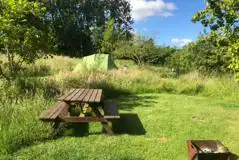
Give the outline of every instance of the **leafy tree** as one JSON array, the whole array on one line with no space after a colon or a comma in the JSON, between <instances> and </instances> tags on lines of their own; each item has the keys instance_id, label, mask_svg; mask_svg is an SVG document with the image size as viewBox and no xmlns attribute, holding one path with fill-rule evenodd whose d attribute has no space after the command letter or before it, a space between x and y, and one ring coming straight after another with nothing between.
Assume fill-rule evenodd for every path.
<instances>
[{"instance_id":1,"label":"leafy tree","mask_svg":"<svg viewBox=\"0 0 239 160\"><path fill-rule=\"evenodd\" d=\"M220 73L228 71L229 59L229 57L227 53L227 47L223 47L222 45L218 46L217 40L219 36L211 36L201 35L198 40L193 43L192 43L187 46L187 50L190 55L190 59L192 68L193 68L200 71L204 73Z\"/></svg>"},{"instance_id":2,"label":"leafy tree","mask_svg":"<svg viewBox=\"0 0 239 160\"><path fill-rule=\"evenodd\" d=\"M210 27L211 30L220 32L226 34L231 34L238 31L238 24L237 24L239 20L239 0L206 0L207 6L204 10L198 12L193 16L192 20L195 22L199 21L206 27Z\"/></svg>"},{"instance_id":3,"label":"leafy tree","mask_svg":"<svg viewBox=\"0 0 239 160\"><path fill-rule=\"evenodd\" d=\"M126 0L76 0L48 0L45 4L47 8L47 12L48 14L47 18L50 22L52 26L56 39L55 44L55 48L57 51L64 52L71 56L80 56L87 55L100 49L103 37L104 27L106 23L111 19L109 18L114 18L114 24L126 38L130 36L131 24L133 23L130 12L131 10L129 2Z\"/></svg>"},{"instance_id":4,"label":"leafy tree","mask_svg":"<svg viewBox=\"0 0 239 160\"><path fill-rule=\"evenodd\" d=\"M115 27L114 24L114 20L113 18L111 19L106 23L105 27L105 31L103 33L103 39L101 43L101 47L100 52L103 53L109 54L113 52L115 47L115 44L118 39L118 31Z\"/></svg>"},{"instance_id":5,"label":"leafy tree","mask_svg":"<svg viewBox=\"0 0 239 160\"><path fill-rule=\"evenodd\" d=\"M146 63L146 58L150 53L154 52L155 48L155 47L152 40L148 40L136 39L138 40L127 41L123 41L119 43L117 49L116 49L114 54L117 58L130 59L134 61L137 65L141 65L145 63Z\"/></svg>"},{"instance_id":6,"label":"leafy tree","mask_svg":"<svg viewBox=\"0 0 239 160\"><path fill-rule=\"evenodd\" d=\"M217 41L219 45L227 46L228 48L228 52L231 57L230 68L234 71L237 78L239 79L239 27L238 22L239 24L239 0L207 0L207 7L203 10L196 13L193 17L193 21L195 22L199 21L206 27L210 27L211 31L211 35L213 36L217 35L218 39Z\"/></svg>"},{"instance_id":7,"label":"leafy tree","mask_svg":"<svg viewBox=\"0 0 239 160\"><path fill-rule=\"evenodd\" d=\"M216 36L201 35L197 40L193 42L181 49L174 53L173 54L171 58L170 56L170 67L175 69L178 73L183 73L195 70L205 74L218 73L224 73L228 71L228 67L230 60L230 58L227 53L227 47L221 46L223 45L218 46L217 39L218 41L218 37Z\"/></svg>"},{"instance_id":8,"label":"leafy tree","mask_svg":"<svg viewBox=\"0 0 239 160\"><path fill-rule=\"evenodd\" d=\"M169 60L169 62L168 67L172 68L177 74L177 75L188 72L193 69L192 66L192 60L190 54L187 49L188 48L182 48L184 49L180 49L173 53Z\"/></svg>"},{"instance_id":9,"label":"leafy tree","mask_svg":"<svg viewBox=\"0 0 239 160\"><path fill-rule=\"evenodd\" d=\"M4 78L9 81L15 78L17 74L20 70L23 63L32 63L43 54L45 49L47 48L48 34L45 27L44 22L45 9L41 3L33 1L23 0L0 0L0 48L3 54L6 54L8 59L6 62L1 61L0 70L0 76Z\"/></svg>"},{"instance_id":10,"label":"leafy tree","mask_svg":"<svg viewBox=\"0 0 239 160\"><path fill-rule=\"evenodd\" d=\"M166 65L167 62L172 53L176 51L174 48L156 46L153 40L154 39L143 39L143 37L136 36L134 39L134 40L129 41L125 41L118 43L118 46L115 51L114 54L117 58L126 59L130 59L134 61L137 65L149 64L160 65Z\"/></svg>"}]
</instances>

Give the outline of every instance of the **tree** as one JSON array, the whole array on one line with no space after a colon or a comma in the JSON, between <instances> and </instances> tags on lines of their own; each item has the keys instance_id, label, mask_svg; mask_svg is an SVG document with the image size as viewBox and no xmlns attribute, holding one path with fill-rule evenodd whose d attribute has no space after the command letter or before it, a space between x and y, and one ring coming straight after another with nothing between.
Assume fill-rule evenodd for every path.
<instances>
[{"instance_id":1,"label":"tree","mask_svg":"<svg viewBox=\"0 0 239 160\"><path fill-rule=\"evenodd\" d=\"M190 44L186 47L187 50L190 55L190 59L192 67L193 68L200 71L204 73L222 73L228 71L229 59L230 59L227 53L227 47L225 47L221 45L219 46L217 42L218 38L218 36L213 36L201 35L198 39L198 40Z\"/></svg>"},{"instance_id":2,"label":"tree","mask_svg":"<svg viewBox=\"0 0 239 160\"><path fill-rule=\"evenodd\" d=\"M0 48L2 53L7 55L7 62L0 62L0 76L8 81L13 80L17 75L20 70L23 63L33 63L44 51L47 47L48 41L48 34L45 27L44 23L45 9L41 3L32 1L24 0L0 0Z\"/></svg>"},{"instance_id":3,"label":"tree","mask_svg":"<svg viewBox=\"0 0 239 160\"><path fill-rule=\"evenodd\" d=\"M194 15L192 20L195 22L199 21L206 27L210 27L211 31L211 36L213 36L217 35L218 37L217 43L223 46L228 48L228 53L231 57L231 61L229 66L235 73L236 78L239 79L239 24L238 26L239 20L239 0L207 0L207 7L203 10L198 12Z\"/></svg>"},{"instance_id":4,"label":"tree","mask_svg":"<svg viewBox=\"0 0 239 160\"><path fill-rule=\"evenodd\" d=\"M133 40L129 41L122 41L118 43L118 46L115 51L114 54L116 57L126 59L130 59L134 61L139 66L144 64L148 62L146 62L146 57L155 51L155 47L152 39L148 40L143 40L142 37L137 37Z\"/></svg>"},{"instance_id":5,"label":"tree","mask_svg":"<svg viewBox=\"0 0 239 160\"><path fill-rule=\"evenodd\" d=\"M104 32L103 33L103 39L101 43L101 45L100 52L103 53L109 54L113 52L115 47L115 44L117 40L118 35L117 31L118 32L114 25L114 18L112 18L106 23Z\"/></svg>"},{"instance_id":6,"label":"tree","mask_svg":"<svg viewBox=\"0 0 239 160\"><path fill-rule=\"evenodd\" d=\"M49 0L44 4L47 8L47 18L51 24L56 38L55 49L60 52L63 52L68 55L73 56L84 56L97 51L101 48L101 44L103 37L104 27L106 23L111 19L109 18L114 18L114 26L119 29L121 33L128 37L130 36L131 24L133 23L130 12L131 10L129 2L126 0L66 0L68 1L60 0Z\"/></svg>"},{"instance_id":7,"label":"tree","mask_svg":"<svg viewBox=\"0 0 239 160\"><path fill-rule=\"evenodd\" d=\"M198 12L193 16L192 20L195 22L200 21L204 26L205 27L209 27L213 31L217 31L223 34L232 34L236 32L238 32L238 26L237 22L239 22L239 0L206 0L207 6L204 10Z\"/></svg>"},{"instance_id":8,"label":"tree","mask_svg":"<svg viewBox=\"0 0 239 160\"><path fill-rule=\"evenodd\" d=\"M115 52L114 50L114 54L117 58L126 59L130 59L134 61L139 66L144 64L163 65L161 66L166 65L167 62L172 53L176 51L175 50L174 48L166 47L162 47L155 45L154 40L150 38L151 39L145 39L144 37L136 36L135 36L133 40L127 41L120 41L117 45Z\"/></svg>"},{"instance_id":9,"label":"tree","mask_svg":"<svg viewBox=\"0 0 239 160\"><path fill-rule=\"evenodd\" d=\"M168 66L176 71L177 75L184 73L185 73L191 70L191 72L193 68L192 67L192 61L191 56L187 49L188 48L184 48L180 49L173 53L172 56L171 56L169 61L170 61Z\"/></svg>"}]
</instances>

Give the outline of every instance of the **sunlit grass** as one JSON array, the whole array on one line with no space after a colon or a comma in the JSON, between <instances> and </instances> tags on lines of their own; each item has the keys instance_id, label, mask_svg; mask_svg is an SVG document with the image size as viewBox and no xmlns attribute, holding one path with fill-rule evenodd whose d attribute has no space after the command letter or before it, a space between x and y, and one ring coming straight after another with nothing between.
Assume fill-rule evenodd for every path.
<instances>
[{"instance_id":1,"label":"sunlit grass","mask_svg":"<svg viewBox=\"0 0 239 160\"><path fill-rule=\"evenodd\" d=\"M89 128L89 135L82 137L66 136L56 140L44 141L38 141L31 146L16 152L13 157L23 159L108 159L140 159L171 160L173 159L178 160L187 159L186 139L219 139L235 153L239 150L238 142L239 138L238 136L239 132L237 129L239 126L238 120L239 108L229 107L227 102L219 100L213 100L206 98L179 95L159 94L145 94L121 99L120 112L129 116L129 119L135 122L125 121L119 126L125 130L125 135L122 131L118 136L116 131L116 136L110 137L100 134L101 130L100 124L91 124ZM130 118L134 113L138 119ZM133 127L135 132L131 132ZM145 132L142 132L142 127ZM137 135L137 130L139 131Z\"/></svg>"},{"instance_id":2,"label":"sunlit grass","mask_svg":"<svg viewBox=\"0 0 239 160\"><path fill-rule=\"evenodd\" d=\"M239 149L237 143L239 134L237 128L239 128L238 118L239 108L239 85L230 76L215 77L203 76L197 72L193 72L183 75L178 76L168 68L153 66L143 66L139 67L130 61L115 61L119 69L106 72L99 72L94 70L90 70L86 72L73 72L75 66L79 63L81 63L81 59L59 56L55 56L52 58L38 60L35 65L31 66L24 70L21 77L10 85L1 80L0 85L0 138L0 154L5 156L3 159L10 158L29 159L118 159L158 159L167 160L176 159L181 160L187 157L185 140L190 139L219 139L229 147L232 151L237 153ZM57 101L57 97L62 94L70 88L74 88L78 87L102 88L106 98L114 98L121 101L120 112L130 115L137 115L141 123L139 124L131 118L122 118L123 122L118 124L121 130L116 137L108 137L101 134L101 124L91 124L89 127L89 135L82 137L71 137L66 134L55 140L52 138L55 138L50 125L42 123L38 120L38 116L45 110L50 107ZM71 130L66 130L67 134ZM137 130L142 131L137 134ZM122 129L126 130L125 134Z\"/></svg>"}]
</instances>

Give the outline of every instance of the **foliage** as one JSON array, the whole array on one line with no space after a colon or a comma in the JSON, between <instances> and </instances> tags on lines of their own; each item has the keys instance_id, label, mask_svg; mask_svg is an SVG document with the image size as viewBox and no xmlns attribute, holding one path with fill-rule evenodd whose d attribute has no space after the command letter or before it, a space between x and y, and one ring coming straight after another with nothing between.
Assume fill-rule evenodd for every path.
<instances>
[{"instance_id":1,"label":"foliage","mask_svg":"<svg viewBox=\"0 0 239 160\"><path fill-rule=\"evenodd\" d=\"M231 58L231 63L229 67L230 68L234 71L236 79L239 80L239 37L238 39L231 43L229 49L229 53L231 54L232 60Z\"/></svg>"},{"instance_id":2,"label":"foliage","mask_svg":"<svg viewBox=\"0 0 239 160\"><path fill-rule=\"evenodd\" d=\"M188 46L188 51L190 55L190 58L193 68L202 72L207 73L224 73L229 70L228 69L229 62L230 58L227 53L227 48L222 45L218 45L217 41L218 37L219 36L209 36L205 35L207 36L201 36L196 42L192 43Z\"/></svg>"},{"instance_id":3,"label":"foliage","mask_svg":"<svg viewBox=\"0 0 239 160\"><path fill-rule=\"evenodd\" d=\"M189 72L191 69L192 71L192 65L191 56L187 50L186 48L179 50L173 54L172 55L170 58L170 60L168 66L174 70L177 74L178 75Z\"/></svg>"},{"instance_id":4,"label":"foliage","mask_svg":"<svg viewBox=\"0 0 239 160\"><path fill-rule=\"evenodd\" d=\"M113 52L115 48L115 44L118 39L119 33L118 34L118 30L119 29L115 28L114 24L115 22L114 18L112 18L106 23L105 28L103 34L103 39L101 43L101 45L100 52L102 53L109 54Z\"/></svg>"},{"instance_id":5,"label":"foliage","mask_svg":"<svg viewBox=\"0 0 239 160\"><path fill-rule=\"evenodd\" d=\"M238 0L226 0L222 1L214 0L208 0L206 1L207 5L206 9L203 10L198 12L193 16L193 20L194 22L199 21L206 27L208 27L209 26L211 30L218 31L225 33L230 32L236 32L238 31L238 27L236 23L238 22L239 14L238 16L239 6L238 4L239 2Z\"/></svg>"},{"instance_id":6,"label":"foliage","mask_svg":"<svg viewBox=\"0 0 239 160\"><path fill-rule=\"evenodd\" d=\"M224 40L219 42L218 40L219 38L217 34L212 34L208 35L206 34L204 35L200 35L200 37L195 41L174 53L170 59L170 67L175 69L178 74L181 73L189 72L195 70L196 70L204 74L218 74L225 73L229 71L228 67L230 62L230 57L227 52L228 48L227 43L228 45L228 39L224 38Z\"/></svg>"},{"instance_id":7,"label":"foliage","mask_svg":"<svg viewBox=\"0 0 239 160\"><path fill-rule=\"evenodd\" d=\"M234 71L236 76L239 75L238 72L238 65L239 59L238 61L239 50L238 46L239 32L239 28L238 24L239 20L239 0L226 0L222 1L214 0L207 0L207 5L206 9L203 10L198 12L194 15L193 20L194 22L199 21L206 27L210 27L212 35L218 34L218 43L224 42L226 38L228 41L228 52L232 59L231 58L231 63L230 68Z\"/></svg>"},{"instance_id":8,"label":"foliage","mask_svg":"<svg viewBox=\"0 0 239 160\"><path fill-rule=\"evenodd\" d=\"M101 46L101 42L104 36L103 34L105 25L112 17L114 20L114 24L126 38L130 36L131 24L133 23L130 12L131 10L129 2L125 0L92 0L88 1L76 0L70 0L66 1L58 0L50 0L45 3L47 10L47 20L50 22L52 30L56 39L55 40L55 45L54 47L56 51L62 52L66 55L73 56L83 56L88 55L99 50Z\"/></svg>"},{"instance_id":9,"label":"foliage","mask_svg":"<svg viewBox=\"0 0 239 160\"><path fill-rule=\"evenodd\" d=\"M19 1L13 0L1 0L0 3L0 48L3 54L6 54L8 61L4 62L0 61L0 76L4 78L9 81L15 78L18 71L20 70L23 63L33 63L44 51L47 47L48 36L45 28L43 19L45 11L45 9L39 2L24 0Z\"/></svg>"},{"instance_id":10,"label":"foliage","mask_svg":"<svg viewBox=\"0 0 239 160\"><path fill-rule=\"evenodd\" d=\"M133 39L135 40L119 42L114 54L117 58L124 59L130 59L134 61L137 65L149 64L164 65L167 63L168 59L171 55L173 53L176 51L174 48L156 46L153 40L154 39L143 39L143 37L137 37L137 36Z\"/></svg>"}]
</instances>

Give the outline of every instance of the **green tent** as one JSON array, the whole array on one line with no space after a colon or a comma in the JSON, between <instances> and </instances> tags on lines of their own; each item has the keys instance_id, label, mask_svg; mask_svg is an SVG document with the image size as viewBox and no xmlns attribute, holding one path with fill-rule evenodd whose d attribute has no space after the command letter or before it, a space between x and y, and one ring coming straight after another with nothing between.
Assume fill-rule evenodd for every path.
<instances>
[{"instance_id":1,"label":"green tent","mask_svg":"<svg viewBox=\"0 0 239 160\"><path fill-rule=\"evenodd\" d=\"M114 62L110 57L108 54L92 54L94 55L87 56L83 58L81 63L80 63L75 67L74 72L85 70L95 69L99 70L108 71L108 70L117 68Z\"/></svg>"}]
</instances>

